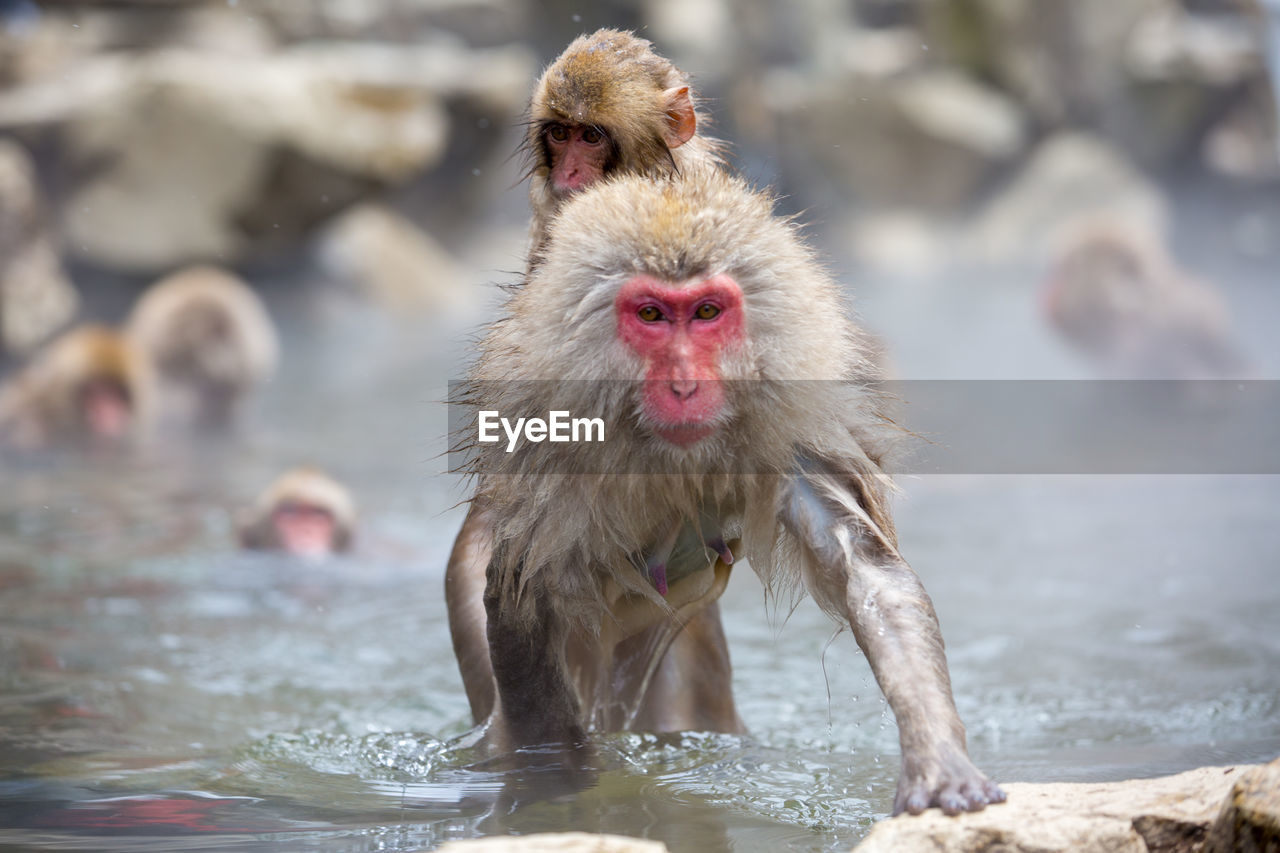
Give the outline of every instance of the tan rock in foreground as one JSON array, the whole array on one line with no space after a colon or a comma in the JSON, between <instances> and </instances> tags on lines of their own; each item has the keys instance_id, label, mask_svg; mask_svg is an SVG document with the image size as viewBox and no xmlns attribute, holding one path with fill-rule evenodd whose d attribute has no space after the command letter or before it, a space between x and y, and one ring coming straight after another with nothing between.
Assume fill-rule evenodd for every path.
<instances>
[{"instance_id":1,"label":"tan rock in foreground","mask_svg":"<svg viewBox=\"0 0 1280 853\"><path fill-rule=\"evenodd\" d=\"M1255 766L1201 768L1169 777L1108 783L1005 784L1009 802L975 813L950 818L935 809L917 817L903 816L880 822L857 848L858 853L884 853L998 851L1005 853L1054 853L1058 851L1106 851L1112 853L1199 851L1233 785Z\"/></svg>"},{"instance_id":2,"label":"tan rock in foreground","mask_svg":"<svg viewBox=\"0 0 1280 853\"><path fill-rule=\"evenodd\" d=\"M1236 780L1231 792L1209 834L1204 847L1204 853L1227 853L1231 851L1243 851L1249 853L1256 851L1280 851L1280 758L1268 764L1245 772Z\"/></svg>"},{"instance_id":3,"label":"tan rock in foreground","mask_svg":"<svg viewBox=\"0 0 1280 853\"><path fill-rule=\"evenodd\" d=\"M612 835L601 835L577 832L565 833L543 833L525 836L509 836L464 840L448 842L439 848L439 853L665 853L668 849L662 842Z\"/></svg>"}]
</instances>

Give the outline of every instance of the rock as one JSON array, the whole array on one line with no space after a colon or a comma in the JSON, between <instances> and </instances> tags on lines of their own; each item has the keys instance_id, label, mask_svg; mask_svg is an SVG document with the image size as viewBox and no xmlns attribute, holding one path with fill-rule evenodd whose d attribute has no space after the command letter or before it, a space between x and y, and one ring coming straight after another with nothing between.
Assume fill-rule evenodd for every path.
<instances>
[{"instance_id":1,"label":"rock","mask_svg":"<svg viewBox=\"0 0 1280 853\"><path fill-rule=\"evenodd\" d=\"M60 167L66 174L89 173L63 208L61 217L69 250L87 260L123 271L149 272L198 258L232 262L264 249L297 242L316 223L377 188L404 183L436 165L443 156L450 131L449 106L454 102L477 106L501 121L519 111L533 71L533 60L524 48L474 50L443 36L425 44L403 46L372 43L306 43L271 53L250 54L186 48L90 56L42 79L0 93L0 128L52 125L65 135L71 162Z\"/></svg>"},{"instance_id":2,"label":"rock","mask_svg":"<svg viewBox=\"0 0 1280 853\"><path fill-rule=\"evenodd\" d=\"M1264 71L1264 61L1255 32L1256 24L1241 17L1194 15L1177 6L1167 6L1141 20L1131 34L1126 46L1126 64L1133 76L1141 80L1188 79L1212 86L1227 86L1258 75Z\"/></svg>"},{"instance_id":3,"label":"rock","mask_svg":"<svg viewBox=\"0 0 1280 853\"><path fill-rule=\"evenodd\" d=\"M862 265L878 273L907 278L920 278L940 272L956 255L953 232L935 219L921 213L907 210L878 210L852 219L843 232L849 238L841 243L848 246L856 260Z\"/></svg>"},{"instance_id":4,"label":"rock","mask_svg":"<svg viewBox=\"0 0 1280 853\"><path fill-rule=\"evenodd\" d=\"M269 20L276 31L289 40L320 38L363 38L398 40L406 33L416 33L431 29L443 29L462 35L470 45L489 45L509 42L526 37L531 26L529 19L530 12L526 0L395 0L391 2L370 2L366 0L311 0L305 3L253 4L254 12Z\"/></svg>"},{"instance_id":5,"label":"rock","mask_svg":"<svg viewBox=\"0 0 1280 853\"><path fill-rule=\"evenodd\" d=\"M1209 132L1204 142L1203 155L1206 165L1212 170L1227 177L1257 182L1273 180L1280 176L1280 139L1277 134L1277 116L1276 103L1267 87L1252 87L1246 97L1232 107L1224 118Z\"/></svg>"},{"instance_id":6,"label":"rock","mask_svg":"<svg viewBox=\"0 0 1280 853\"><path fill-rule=\"evenodd\" d=\"M1080 133L1061 133L1048 138L1036 149L1023 169L981 212L966 243L973 261L984 263L1042 261L1065 228L1083 218L1108 218L1160 235L1166 232L1169 215L1166 202L1157 187L1119 152L1097 137Z\"/></svg>"},{"instance_id":7,"label":"rock","mask_svg":"<svg viewBox=\"0 0 1280 853\"><path fill-rule=\"evenodd\" d=\"M1110 783L1004 784L1009 801L980 812L949 817L934 809L918 816L900 816L879 823L856 849L858 853L885 853L996 851L1003 853L1087 853L1094 850L1110 853L1173 853L1198 851L1229 789L1249 767L1206 767L1167 777Z\"/></svg>"},{"instance_id":8,"label":"rock","mask_svg":"<svg viewBox=\"0 0 1280 853\"><path fill-rule=\"evenodd\" d=\"M1224 104L1239 101L1242 90L1266 90L1265 62L1256 23L1238 15L1192 14L1173 4L1145 17L1135 28L1128 41L1125 54L1126 85L1116 90L1124 94L1111 105L1104 123L1108 134L1121 143L1138 161L1160 167L1179 164L1183 159L1197 154L1207 134L1219 123Z\"/></svg>"},{"instance_id":9,"label":"rock","mask_svg":"<svg viewBox=\"0 0 1280 853\"><path fill-rule=\"evenodd\" d=\"M980 79L990 79L1000 88L1011 93L1043 123L1054 127L1084 116L1096 115L1103 104L1113 99L1125 76L1124 64L1127 40L1135 25L1156 6L1170 0L1075 0L1069 3L1045 3L1038 0L962 0L958 2L924 4L924 35L934 51Z\"/></svg>"},{"instance_id":10,"label":"rock","mask_svg":"<svg viewBox=\"0 0 1280 853\"><path fill-rule=\"evenodd\" d=\"M813 181L824 183L838 182L865 202L930 207L956 207L969 201L998 167L1013 160L1023 150L1025 135L1022 118L1015 105L999 93L953 71L920 71L885 80L849 75L814 80L796 77L789 72L772 72L765 85L764 98L779 117L778 141L793 168L807 168Z\"/></svg>"},{"instance_id":11,"label":"rock","mask_svg":"<svg viewBox=\"0 0 1280 853\"><path fill-rule=\"evenodd\" d=\"M78 295L65 273L46 222L43 202L30 155L16 143L0 138L0 352L27 353L71 318L78 305Z\"/></svg>"},{"instance_id":12,"label":"rock","mask_svg":"<svg viewBox=\"0 0 1280 853\"><path fill-rule=\"evenodd\" d=\"M459 302L464 295L465 276L457 260L430 235L396 212L372 203L365 203L345 212L323 233L317 248L318 259L327 273L354 286L379 305L394 314L414 313L441 308Z\"/></svg>"},{"instance_id":13,"label":"rock","mask_svg":"<svg viewBox=\"0 0 1280 853\"><path fill-rule=\"evenodd\" d=\"M1180 0L1076 0L1070 3L1045 3L1034 0L958 0L924 6L924 33L937 52L964 71L1011 94L1045 127L1088 126L1143 164L1161 169L1177 165L1195 152L1202 137L1215 122L1222 107L1241 87L1262 85L1265 73L1258 23L1243 3L1220 5L1216 14L1189 11Z\"/></svg>"},{"instance_id":14,"label":"rock","mask_svg":"<svg viewBox=\"0 0 1280 853\"><path fill-rule=\"evenodd\" d=\"M661 842L611 835L600 835L577 832L564 833L542 833L523 836L507 836L455 841L448 842L439 848L440 853L663 853L669 849Z\"/></svg>"},{"instance_id":15,"label":"rock","mask_svg":"<svg viewBox=\"0 0 1280 853\"><path fill-rule=\"evenodd\" d=\"M649 0L645 5L645 16L654 41L673 56L699 57L699 77L704 80L708 74L718 77L726 73L730 65L733 48L732 40L723 38L721 34L732 31L734 10L719 0Z\"/></svg>"},{"instance_id":16,"label":"rock","mask_svg":"<svg viewBox=\"0 0 1280 853\"><path fill-rule=\"evenodd\" d=\"M1216 821L1210 829L1202 853L1228 853L1235 850L1244 853L1280 852L1280 758L1267 764L1248 771L1237 779Z\"/></svg>"}]
</instances>

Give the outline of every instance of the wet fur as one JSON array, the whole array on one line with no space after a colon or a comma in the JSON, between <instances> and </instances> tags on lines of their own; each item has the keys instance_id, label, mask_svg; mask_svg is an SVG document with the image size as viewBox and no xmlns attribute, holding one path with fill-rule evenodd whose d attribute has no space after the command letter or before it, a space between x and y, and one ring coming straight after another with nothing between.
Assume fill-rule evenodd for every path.
<instances>
[{"instance_id":1,"label":"wet fur","mask_svg":"<svg viewBox=\"0 0 1280 853\"><path fill-rule=\"evenodd\" d=\"M890 486L876 462L892 432L879 415L880 402L871 389L869 359L837 289L796 235L795 226L773 216L771 199L720 173L707 172L667 182L622 177L590 191L589 203L570 202L551 230L553 250L485 340L473 379L476 405L514 417L561 409L585 416L607 416L604 445L536 445L508 455L503 447L479 445L476 469L496 484L498 560L522 554L520 570L501 574L517 602L526 591L549 586L570 619L587 624L603 605L601 577L609 577L636 594L655 594L633 565L634 556L652 547L671 517L694 519L708 505L719 509L726 537L743 536L752 566L768 582L793 580L803 574L804 556L781 526L776 510L799 452L839 460L857 476L869 512L890 542L894 533L885 500ZM527 383L508 380L595 380L642 376L639 359L615 339L614 295L625 280L641 272L674 282L726 272L743 288L749 345L725 357L730 425L688 451L675 449L646 429L635 382ZM842 595L815 590L821 604L833 613L843 610ZM789 333L796 327L811 330L802 338ZM555 534L547 530L547 518L557 518ZM855 380L846 384L804 381L815 380ZM869 454L860 437L874 438Z\"/></svg>"},{"instance_id":2,"label":"wet fur","mask_svg":"<svg viewBox=\"0 0 1280 853\"><path fill-rule=\"evenodd\" d=\"M516 419L558 410L606 420L603 444L530 443L509 454L503 444L472 444L478 502L494 532L486 572L485 613L497 689L488 737L501 748L558 741L567 768L582 767L584 720L599 719L599 702L573 687L566 638L600 636L615 651L619 600L647 600L659 610L667 605L644 568L668 538L673 520L742 540L750 564L768 586L801 583L823 609L852 628L898 720L903 765L893 809L916 813L934 804L953 814L1003 800L1004 794L971 764L955 707L936 614L918 578L899 554L887 502L891 486L880 465L896 434L874 389L870 350L849 318L836 284L821 269L791 223L773 215L771 198L714 169L662 179L623 176L595 185L566 202L550 230L546 254L487 335L464 397L470 405ZM686 450L655 437L640 401L646 366L616 335L615 295L629 278L645 274L674 284L724 274L743 291L745 340L721 354L727 402L718 432Z\"/></svg>"}]
</instances>

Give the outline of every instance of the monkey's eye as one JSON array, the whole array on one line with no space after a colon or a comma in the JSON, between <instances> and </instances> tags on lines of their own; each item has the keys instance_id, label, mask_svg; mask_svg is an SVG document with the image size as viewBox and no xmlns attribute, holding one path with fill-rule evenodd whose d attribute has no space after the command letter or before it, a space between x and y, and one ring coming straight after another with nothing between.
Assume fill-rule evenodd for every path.
<instances>
[{"instance_id":1,"label":"monkey's eye","mask_svg":"<svg viewBox=\"0 0 1280 853\"><path fill-rule=\"evenodd\" d=\"M695 318L702 320L709 320L713 319L721 313L721 309L713 303L708 302L700 305L695 311Z\"/></svg>"},{"instance_id":2,"label":"monkey's eye","mask_svg":"<svg viewBox=\"0 0 1280 853\"><path fill-rule=\"evenodd\" d=\"M643 322L650 323L657 322L664 319L664 316L658 307L651 305L646 305L637 310L637 315Z\"/></svg>"},{"instance_id":3,"label":"monkey's eye","mask_svg":"<svg viewBox=\"0 0 1280 853\"><path fill-rule=\"evenodd\" d=\"M589 127L584 130L582 137L583 142L590 145L596 145L604 140L604 134L598 129L593 127Z\"/></svg>"},{"instance_id":4,"label":"monkey's eye","mask_svg":"<svg viewBox=\"0 0 1280 853\"><path fill-rule=\"evenodd\" d=\"M568 128L561 124L553 124L548 128L547 133L552 140L558 143L566 142L570 136L570 132Z\"/></svg>"}]
</instances>

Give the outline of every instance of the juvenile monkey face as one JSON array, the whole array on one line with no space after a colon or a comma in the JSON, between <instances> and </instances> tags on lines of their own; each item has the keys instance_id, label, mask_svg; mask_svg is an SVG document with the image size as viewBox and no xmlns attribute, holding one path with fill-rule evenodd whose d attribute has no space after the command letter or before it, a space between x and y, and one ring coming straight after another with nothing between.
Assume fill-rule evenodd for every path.
<instances>
[{"instance_id":1,"label":"juvenile monkey face","mask_svg":"<svg viewBox=\"0 0 1280 853\"><path fill-rule=\"evenodd\" d=\"M325 508L306 503L289 501L281 503L272 513L271 520L279 546L282 550L295 555L314 558L327 556L335 551L336 525L332 514Z\"/></svg>"},{"instance_id":2,"label":"juvenile monkey face","mask_svg":"<svg viewBox=\"0 0 1280 853\"><path fill-rule=\"evenodd\" d=\"M743 299L741 289L733 279L724 274L677 284L642 275L631 279L620 289L615 302L618 335L624 344L644 360L643 410L658 436L680 447L689 447L714 433L726 405L721 359L724 351L742 342L744 334Z\"/></svg>"},{"instance_id":3,"label":"juvenile monkey face","mask_svg":"<svg viewBox=\"0 0 1280 853\"><path fill-rule=\"evenodd\" d=\"M576 124L554 122L548 124L542 133L549 161L551 185L556 195L565 196L589 186L602 178L606 171L611 152L611 141L607 133L598 127Z\"/></svg>"},{"instance_id":4,"label":"juvenile monkey face","mask_svg":"<svg viewBox=\"0 0 1280 853\"><path fill-rule=\"evenodd\" d=\"M82 385L78 393L78 401L83 429L91 440L115 443L125 441L133 422L132 404L128 390L122 382L106 377L93 377Z\"/></svg>"}]
</instances>

